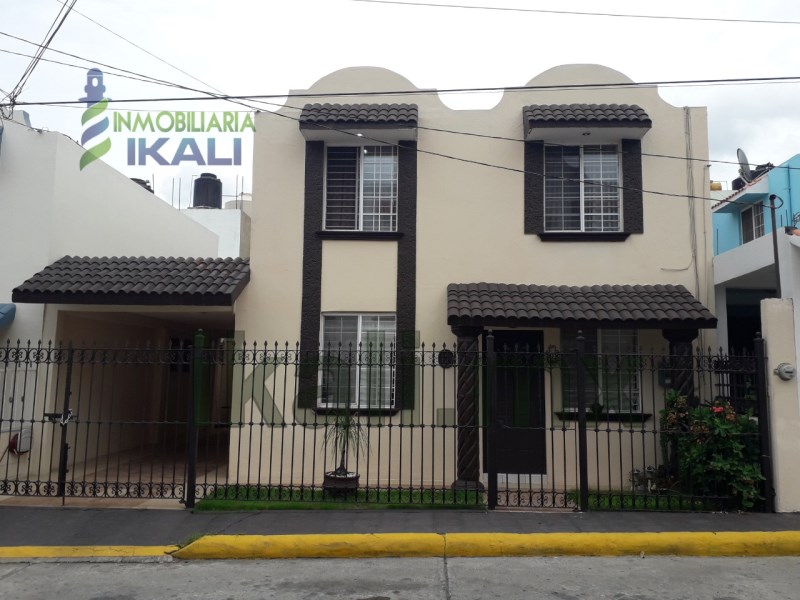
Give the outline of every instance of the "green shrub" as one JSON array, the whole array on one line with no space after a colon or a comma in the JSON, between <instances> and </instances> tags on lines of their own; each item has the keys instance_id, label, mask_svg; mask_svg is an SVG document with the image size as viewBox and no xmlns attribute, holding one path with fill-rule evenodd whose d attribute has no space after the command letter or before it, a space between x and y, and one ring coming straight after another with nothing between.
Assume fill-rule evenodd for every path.
<instances>
[{"instance_id":1,"label":"green shrub","mask_svg":"<svg viewBox=\"0 0 800 600\"><path fill-rule=\"evenodd\" d=\"M748 415L738 414L728 402L719 400L696 407L689 407L686 397L671 389L666 396L665 408L661 412L662 445L668 470L675 479L683 492L698 496L728 496L739 509L752 509L761 498L760 492L761 483L764 479L760 469L759 458L760 454L757 422Z\"/></svg>"}]
</instances>

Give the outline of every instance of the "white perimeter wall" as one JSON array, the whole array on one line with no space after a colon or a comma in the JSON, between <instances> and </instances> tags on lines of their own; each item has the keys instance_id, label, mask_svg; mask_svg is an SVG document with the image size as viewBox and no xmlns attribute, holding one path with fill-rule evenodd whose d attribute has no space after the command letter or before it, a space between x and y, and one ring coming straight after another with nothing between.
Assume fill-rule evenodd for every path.
<instances>
[{"instance_id":1,"label":"white perimeter wall","mask_svg":"<svg viewBox=\"0 0 800 600\"><path fill-rule=\"evenodd\" d=\"M215 233L219 236L218 255L224 258L249 257L250 233L250 218L243 210L234 208L216 209L191 208L181 211L181 213Z\"/></svg>"},{"instance_id":2,"label":"white perimeter wall","mask_svg":"<svg viewBox=\"0 0 800 600\"><path fill-rule=\"evenodd\" d=\"M800 450L800 382L797 377L789 381L783 381L773 372L780 363L787 363L797 368L797 354L795 342L796 319L795 314L795 302L789 298L767 299L761 301L761 314L763 334L766 341L768 393L770 406L773 470L776 491L775 506L777 512L800 512L800 480L797 476L797 462Z\"/></svg>"},{"instance_id":3,"label":"white perimeter wall","mask_svg":"<svg viewBox=\"0 0 800 600\"><path fill-rule=\"evenodd\" d=\"M139 256L218 257L218 236L185 216L100 160L90 164L83 171L79 170L79 160L83 150L76 142L59 133L35 130L15 122L3 121L4 131L0 155L0 303L11 302L12 289L49 264L65 255L96 256ZM10 327L0 331L0 339L38 340L42 335L43 306L17 303L17 316Z\"/></svg>"}]
</instances>

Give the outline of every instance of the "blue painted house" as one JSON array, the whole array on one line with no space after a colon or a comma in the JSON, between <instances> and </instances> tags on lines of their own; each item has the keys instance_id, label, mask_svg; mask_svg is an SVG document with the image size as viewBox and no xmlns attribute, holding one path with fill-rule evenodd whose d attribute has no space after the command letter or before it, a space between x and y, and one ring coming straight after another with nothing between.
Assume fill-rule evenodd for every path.
<instances>
[{"instance_id":1,"label":"blue painted house","mask_svg":"<svg viewBox=\"0 0 800 600\"><path fill-rule=\"evenodd\" d=\"M714 255L714 279L717 315L719 319L718 342L725 349L752 349L752 340L760 329L760 300L772 297L796 297L794 273L800 274L800 237L787 234L787 229L795 226L800 219L800 153L777 166L758 170L754 179L748 183L737 180L743 185L713 207L712 216ZM771 196L775 197L775 216L778 246L777 252L780 278L776 269L770 206Z\"/></svg>"}]
</instances>

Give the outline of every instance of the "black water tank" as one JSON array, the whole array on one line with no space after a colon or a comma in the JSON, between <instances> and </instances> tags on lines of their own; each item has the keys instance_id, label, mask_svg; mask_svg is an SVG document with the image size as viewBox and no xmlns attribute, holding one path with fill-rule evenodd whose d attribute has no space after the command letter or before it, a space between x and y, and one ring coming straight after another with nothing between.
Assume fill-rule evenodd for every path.
<instances>
[{"instance_id":1,"label":"black water tank","mask_svg":"<svg viewBox=\"0 0 800 600\"><path fill-rule=\"evenodd\" d=\"M151 186L149 181L138 178L131 178L131 180L147 190L153 194L153 190Z\"/></svg>"},{"instance_id":2,"label":"black water tank","mask_svg":"<svg viewBox=\"0 0 800 600\"><path fill-rule=\"evenodd\" d=\"M222 182L213 173L203 173L194 181L193 200L192 204L193 208L207 208L220 209L222 205Z\"/></svg>"}]
</instances>

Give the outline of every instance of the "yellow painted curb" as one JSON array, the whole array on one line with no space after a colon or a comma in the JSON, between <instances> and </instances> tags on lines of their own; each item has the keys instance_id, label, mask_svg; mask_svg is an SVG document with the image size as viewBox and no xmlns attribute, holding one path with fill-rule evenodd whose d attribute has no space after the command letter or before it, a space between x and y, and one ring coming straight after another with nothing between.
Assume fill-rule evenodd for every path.
<instances>
[{"instance_id":1,"label":"yellow painted curb","mask_svg":"<svg viewBox=\"0 0 800 600\"><path fill-rule=\"evenodd\" d=\"M393 534L258 535L206 535L172 554L181 559L330 558L403 557L490 557L515 556L599 556L648 555L705 556L800 556L800 531L776 532L717 532L611 533L553 533L531 534L471 533L436 534L428 533Z\"/></svg>"},{"instance_id":2,"label":"yellow painted curb","mask_svg":"<svg viewBox=\"0 0 800 600\"><path fill-rule=\"evenodd\" d=\"M34 546L0 547L0 559L47 559L163 557L167 555L183 559L329 558L402 557L491 557L514 556L600 556L647 555L706 556L800 556L800 531L774 532L716 532L610 533L545 533L523 534L491 533L457 533L445 534L423 533L285 535L207 535L181 549L176 546Z\"/></svg>"},{"instance_id":3,"label":"yellow painted curb","mask_svg":"<svg viewBox=\"0 0 800 600\"><path fill-rule=\"evenodd\" d=\"M0 547L0 559L39 558L114 558L137 557L162 557L172 553L177 550L179 546L16 546L12 547Z\"/></svg>"},{"instance_id":4,"label":"yellow painted curb","mask_svg":"<svg viewBox=\"0 0 800 600\"><path fill-rule=\"evenodd\" d=\"M443 556L445 549L445 539L443 535L430 533L396 533L392 534L324 534L302 535L211 535L202 537L174 553L173 557L184 559L218 559L225 558L238 559L261 558L352 558L375 557L420 557Z\"/></svg>"},{"instance_id":5,"label":"yellow painted curb","mask_svg":"<svg viewBox=\"0 0 800 600\"><path fill-rule=\"evenodd\" d=\"M778 532L673 532L651 533L575 533L507 534L482 533L474 534L447 534L447 555L465 557L520 556L611 556L638 555L643 552L647 555L703 556L800 556L800 531L782 531Z\"/></svg>"}]
</instances>

